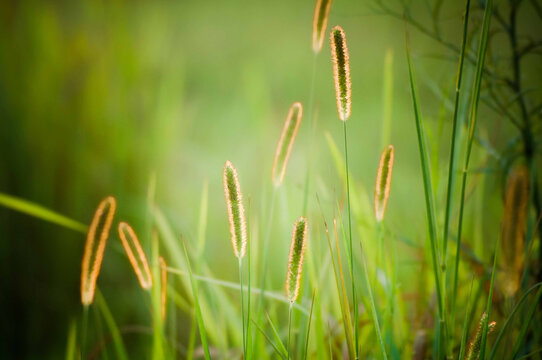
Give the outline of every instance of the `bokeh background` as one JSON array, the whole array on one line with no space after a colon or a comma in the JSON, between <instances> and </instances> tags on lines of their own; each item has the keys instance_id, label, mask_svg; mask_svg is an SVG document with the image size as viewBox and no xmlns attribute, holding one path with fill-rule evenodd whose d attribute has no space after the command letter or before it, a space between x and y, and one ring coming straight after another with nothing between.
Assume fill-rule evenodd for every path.
<instances>
[{"instance_id":1,"label":"bokeh background","mask_svg":"<svg viewBox=\"0 0 542 360\"><path fill-rule=\"evenodd\" d=\"M156 200L178 235L182 234L188 243L195 243L203 190L208 188L208 212L204 259L222 279L237 281L236 260L231 251L221 180L223 162L230 159L238 169L245 198L249 200L253 234L261 233L271 192L270 173L274 149L290 104L296 101L308 104L312 71L311 28L314 0L290 1L47 1L0 2L0 191L35 202L87 224L100 200L110 194L118 199L117 220L128 220L143 234L148 214L146 204L149 182L156 179ZM404 287L413 291L425 238L424 200L405 53L404 22L376 10L371 1L335 1L332 6L329 26L339 24L345 29L350 50L353 96L352 116L348 123L351 173L369 205L381 149L390 141L396 148L396 164L387 218L388 226L403 240L400 263ZM7 358L59 358L64 354L69 323L82 312L79 296L80 265L86 236L0 207L0 353ZM343 194L326 139L326 131L342 148L342 124L337 120L328 37L316 61L313 146L309 151L309 118L304 118L291 160L272 233L272 253L278 264L271 267L274 290L282 289L291 224L301 213L308 154L313 158L309 213L317 223L321 217L315 198L316 192L331 215L335 199ZM451 110L457 57L442 44L411 28L410 39L431 155L438 207L442 210L450 132ZM118 323L133 325L148 323L150 317L125 254L108 247L98 283ZM497 238L502 210L502 173L489 171L471 178L478 190L468 203L466 225L474 239L480 258L485 259L484 243ZM482 105L477 136L498 154L516 131L503 117ZM444 1L439 22L443 39L460 46L462 2ZM540 56L526 59L529 70L524 87L540 86ZM529 11L520 13L520 26L525 33L541 33L540 21ZM134 357L150 343L148 335L130 334L124 338ZM486 149L476 144L472 167L490 167L493 159ZM383 75L387 57L392 73L391 106L386 106ZM413 15L430 25L432 16L423 1L410 4ZM186 342L189 317L178 315L180 344ZM383 133L382 124L388 110L391 121L389 134ZM466 92L471 90L473 67L468 64ZM480 26L482 11L473 10L473 26ZM504 38L492 44L497 59L500 45L507 46ZM314 235L315 242L325 250L325 238ZM146 249L151 246L147 235L141 238ZM119 244L114 231L108 242ZM540 87L533 95L540 100Z\"/></svg>"}]
</instances>

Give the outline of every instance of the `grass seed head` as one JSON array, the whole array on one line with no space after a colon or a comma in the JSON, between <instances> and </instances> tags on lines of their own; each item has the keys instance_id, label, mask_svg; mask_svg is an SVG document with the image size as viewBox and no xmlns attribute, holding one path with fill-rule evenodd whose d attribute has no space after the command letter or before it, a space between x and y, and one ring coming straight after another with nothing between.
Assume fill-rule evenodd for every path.
<instances>
[{"instance_id":1,"label":"grass seed head","mask_svg":"<svg viewBox=\"0 0 542 360\"><path fill-rule=\"evenodd\" d=\"M340 120L345 121L350 117L351 109L351 85L349 61L349 55L344 30L339 26L335 26L332 30L330 35L331 47L331 53L332 57L337 106Z\"/></svg>"},{"instance_id":2,"label":"grass seed head","mask_svg":"<svg viewBox=\"0 0 542 360\"><path fill-rule=\"evenodd\" d=\"M85 249L82 262L81 285L81 300L83 305L88 306L93 302L96 283L100 270L103 256L116 208L116 201L114 197L109 196L100 202L90 225L86 240ZM96 242L96 235L99 234L97 245Z\"/></svg>"},{"instance_id":3,"label":"grass seed head","mask_svg":"<svg viewBox=\"0 0 542 360\"><path fill-rule=\"evenodd\" d=\"M488 316L486 312L484 312L481 317L478 326L474 335L471 340L465 359L470 360L478 360L480 355L482 338L483 336L483 327L487 320ZM487 330L488 335L494 330L496 326L496 322L493 321L487 324L488 329Z\"/></svg>"},{"instance_id":4,"label":"grass seed head","mask_svg":"<svg viewBox=\"0 0 542 360\"><path fill-rule=\"evenodd\" d=\"M272 180L275 187L278 187L283 182L288 163L299 128L302 118L302 104L296 101L290 108L282 130L280 138L276 148L272 171Z\"/></svg>"},{"instance_id":5,"label":"grass seed head","mask_svg":"<svg viewBox=\"0 0 542 360\"><path fill-rule=\"evenodd\" d=\"M376 220L379 222L383 220L388 202L390 191L394 157L394 149L393 145L389 145L384 150L381 155L380 161L377 174L375 189L374 203Z\"/></svg>"},{"instance_id":6,"label":"grass seed head","mask_svg":"<svg viewBox=\"0 0 542 360\"><path fill-rule=\"evenodd\" d=\"M287 298L291 303L295 302L298 296L302 271L305 250L308 233L308 223L306 217L300 217L294 224L290 249L286 285Z\"/></svg>"},{"instance_id":7,"label":"grass seed head","mask_svg":"<svg viewBox=\"0 0 542 360\"><path fill-rule=\"evenodd\" d=\"M312 39L312 48L315 53L319 53L322 49L324 34L326 30L331 6L333 0L317 0L314 12L313 24Z\"/></svg>"},{"instance_id":8,"label":"grass seed head","mask_svg":"<svg viewBox=\"0 0 542 360\"><path fill-rule=\"evenodd\" d=\"M118 232L123 246L126 252L130 262L139 281L142 288L145 289L150 289L152 286L152 278L145 253L144 253L136 234L131 226L125 222L120 222L118 226ZM133 248L135 248L135 252L137 252L137 258L134 253Z\"/></svg>"},{"instance_id":9,"label":"grass seed head","mask_svg":"<svg viewBox=\"0 0 542 360\"><path fill-rule=\"evenodd\" d=\"M159 262L161 278L160 288L161 292L160 296L161 300L161 313L162 321L164 321L166 316L167 294L167 264L165 260L161 255L158 260Z\"/></svg>"},{"instance_id":10,"label":"grass seed head","mask_svg":"<svg viewBox=\"0 0 542 360\"><path fill-rule=\"evenodd\" d=\"M242 200L242 195L236 170L231 162L227 161L224 166L223 173L223 182L225 197L229 220L232 245L236 257L241 258L245 255L247 240L246 222Z\"/></svg>"},{"instance_id":11,"label":"grass seed head","mask_svg":"<svg viewBox=\"0 0 542 360\"><path fill-rule=\"evenodd\" d=\"M504 210L504 215L501 230L502 228L501 242L502 254L501 258L502 270L499 281L502 285L502 290L505 295L509 297L514 295L518 290L523 272L524 267L525 241L527 222L529 195L529 172L525 166L520 166L513 170L508 179L505 193Z\"/></svg>"}]
</instances>

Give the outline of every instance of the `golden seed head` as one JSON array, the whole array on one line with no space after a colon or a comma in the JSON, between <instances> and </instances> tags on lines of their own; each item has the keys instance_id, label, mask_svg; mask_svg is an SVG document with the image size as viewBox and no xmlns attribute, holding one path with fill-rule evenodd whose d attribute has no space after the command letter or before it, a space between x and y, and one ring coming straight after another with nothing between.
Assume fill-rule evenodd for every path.
<instances>
[{"instance_id":1,"label":"golden seed head","mask_svg":"<svg viewBox=\"0 0 542 360\"><path fill-rule=\"evenodd\" d=\"M315 53L319 53L322 49L324 34L326 30L331 6L333 0L317 0L314 12L313 22L312 41L312 48Z\"/></svg>"},{"instance_id":2,"label":"golden seed head","mask_svg":"<svg viewBox=\"0 0 542 360\"><path fill-rule=\"evenodd\" d=\"M351 111L351 83L349 61L349 55L344 30L339 26L335 26L332 30L330 35L331 47L331 53L332 57L337 107L340 120L345 121L350 117Z\"/></svg>"},{"instance_id":3,"label":"golden seed head","mask_svg":"<svg viewBox=\"0 0 542 360\"><path fill-rule=\"evenodd\" d=\"M85 249L82 262L81 285L81 300L83 305L88 306L93 302L96 283L100 270L104 252L110 229L116 209L116 201L114 197L110 196L100 202L90 225L86 240ZM99 225L101 225L101 231L99 231L99 239L96 247L95 245L96 236Z\"/></svg>"},{"instance_id":4,"label":"golden seed head","mask_svg":"<svg viewBox=\"0 0 542 360\"><path fill-rule=\"evenodd\" d=\"M160 299L161 297L161 313L162 321L164 321L166 316L167 294L167 265L165 260L161 255L158 260L159 262L161 277L161 281L160 286L161 294Z\"/></svg>"},{"instance_id":5,"label":"golden seed head","mask_svg":"<svg viewBox=\"0 0 542 360\"><path fill-rule=\"evenodd\" d=\"M508 179L506 188L504 206L504 214L502 224L501 246L502 250L501 263L502 271L499 282L502 284L502 290L505 295L509 297L514 295L518 290L523 272L524 266L525 243L529 197L529 170L524 166L520 166L513 170Z\"/></svg>"},{"instance_id":6,"label":"golden seed head","mask_svg":"<svg viewBox=\"0 0 542 360\"><path fill-rule=\"evenodd\" d=\"M388 202L390 191L394 157L394 149L393 145L389 145L382 152L378 169L376 180L374 202L376 220L379 222L383 220Z\"/></svg>"},{"instance_id":7,"label":"golden seed head","mask_svg":"<svg viewBox=\"0 0 542 360\"><path fill-rule=\"evenodd\" d=\"M236 257L241 258L245 255L247 240L246 222L242 200L242 195L236 170L231 162L227 161L224 166L223 173L223 183L226 203L230 227L231 239L234 252Z\"/></svg>"},{"instance_id":8,"label":"golden seed head","mask_svg":"<svg viewBox=\"0 0 542 360\"><path fill-rule=\"evenodd\" d=\"M130 262L139 281L142 288L145 289L150 289L152 286L152 278L148 264L147 259L136 234L132 227L127 222L120 222L118 226L118 232L123 246L126 252ZM137 259L134 253L133 248L135 248L135 252L137 252Z\"/></svg>"},{"instance_id":9,"label":"golden seed head","mask_svg":"<svg viewBox=\"0 0 542 360\"><path fill-rule=\"evenodd\" d=\"M300 217L294 224L293 228L291 244L289 255L288 268L287 272L286 285L287 298L291 303L295 302L298 296L302 271L306 242L308 235L308 220L304 217Z\"/></svg>"},{"instance_id":10,"label":"golden seed head","mask_svg":"<svg viewBox=\"0 0 542 360\"><path fill-rule=\"evenodd\" d=\"M284 123L280 138L276 148L272 171L272 180L275 187L278 187L283 182L288 163L299 128L302 118L302 104L296 101L290 108L285 123Z\"/></svg>"}]
</instances>

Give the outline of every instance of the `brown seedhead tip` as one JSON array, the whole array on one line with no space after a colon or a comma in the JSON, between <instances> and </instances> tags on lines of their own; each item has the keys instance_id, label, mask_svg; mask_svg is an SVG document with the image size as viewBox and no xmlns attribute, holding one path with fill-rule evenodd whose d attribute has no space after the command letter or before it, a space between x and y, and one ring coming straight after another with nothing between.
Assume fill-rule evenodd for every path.
<instances>
[{"instance_id":1,"label":"brown seedhead tip","mask_svg":"<svg viewBox=\"0 0 542 360\"><path fill-rule=\"evenodd\" d=\"M380 222L383 220L388 202L390 191L394 157L394 149L393 145L389 145L382 152L378 169L376 180L374 201L376 221Z\"/></svg>"},{"instance_id":2,"label":"brown seedhead tip","mask_svg":"<svg viewBox=\"0 0 542 360\"><path fill-rule=\"evenodd\" d=\"M330 35L331 47L331 51L335 84L336 99L339 117L342 121L346 121L350 117L351 109L351 83L349 61L349 55L344 30L339 26L335 26L332 30Z\"/></svg>"},{"instance_id":3,"label":"brown seedhead tip","mask_svg":"<svg viewBox=\"0 0 542 360\"><path fill-rule=\"evenodd\" d=\"M333 0L317 0L314 12L312 38L312 48L315 53L319 53L322 49L324 34L326 30L331 6Z\"/></svg>"},{"instance_id":4,"label":"brown seedhead tip","mask_svg":"<svg viewBox=\"0 0 542 360\"><path fill-rule=\"evenodd\" d=\"M223 173L223 183L226 203L230 227L231 239L234 252L236 257L241 258L245 255L247 240L246 222L245 218L244 209L242 202L242 195L236 169L231 162L227 161L224 166Z\"/></svg>"},{"instance_id":5,"label":"brown seedhead tip","mask_svg":"<svg viewBox=\"0 0 542 360\"><path fill-rule=\"evenodd\" d=\"M289 256L286 284L287 297L290 303L294 303L298 297L304 257L305 248L308 235L308 220L304 217L300 217L294 224L293 228L291 244Z\"/></svg>"},{"instance_id":6,"label":"brown seedhead tip","mask_svg":"<svg viewBox=\"0 0 542 360\"><path fill-rule=\"evenodd\" d=\"M104 252L110 229L116 209L116 201L114 197L109 196L100 202L90 225L86 240L85 249L82 262L81 285L81 300L83 305L87 306L93 303L96 283L100 270ZM98 242L96 245L96 234L99 234Z\"/></svg>"},{"instance_id":7,"label":"brown seedhead tip","mask_svg":"<svg viewBox=\"0 0 542 360\"><path fill-rule=\"evenodd\" d=\"M290 108L285 123L284 123L280 138L276 148L272 171L272 178L274 186L277 187L281 185L284 179L288 163L302 118L302 104L296 101Z\"/></svg>"},{"instance_id":8,"label":"brown seedhead tip","mask_svg":"<svg viewBox=\"0 0 542 360\"><path fill-rule=\"evenodd\" d=\"M120 222L118 226L118 232L123 246L126 252L130 262L139 281L142 288L145 289L150 289L152 286L152 278L148 264L147 259L136 234L132 227L127 222ZM137 254L136 258L133 248Z\"/></svg>"}]
</instances>

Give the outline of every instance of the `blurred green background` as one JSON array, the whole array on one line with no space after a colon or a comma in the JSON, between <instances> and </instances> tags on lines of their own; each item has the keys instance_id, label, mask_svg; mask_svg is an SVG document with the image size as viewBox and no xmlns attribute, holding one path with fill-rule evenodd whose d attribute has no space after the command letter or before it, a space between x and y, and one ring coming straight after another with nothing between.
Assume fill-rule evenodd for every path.
<instances>
[{"instance_id":1,"label":"blurred green background","mask_svg":"<svg viewBox=\"0 0 542 360\"><path fill-rule=\"evenodd\" d=\"M208 184L209 193L205 261L221 279L236 281L236 260L231 251L221 179L222 166L227 159L235 163L250 210L253 233L261 232L271 192L270 173L274 149L289 106L296 100L308 104L312 72L311 29L314 1L89 1L4 1L0 3L0 192L31 200L88 225L99 201L109 194L118 198L117 220L127 220L143 235L147 215L146 198L150 179L156 175L156 200L177 233L195 244L202 189ZM425 235L424 200L405 55L404 25L401 21L377 12L371 2L334 0L328 25L339 24L345 29L350 50L353 96L352 116L349 121L350 167L356 183L367 194L369 206L379 157L383 147L382 122L384 111L383 75L386 52L392 56L393 83L390 140L396 147L396 163L387 223L399 236L419 246L404 246L400 261L404 292L416 291L415 274ZM10 358L59 358L64 352L69 321L80 315L79 278L85 236L0 207L0 332L0 352ZM455 81L456 57L443 46L412 28L411 41L437 191L437 206L442 210L450 131L450 109ZM342 125L337 118L327 35L323 49L316 61L313 161L309 217L318 223L321 216L314 197L317 192L331 215L335 198L342 196L342 184L336 172L325 137L325 131L342 147ZM279 201L272 242L272 254L282 261L271 267L274 289L281 291L291 225L301 212L307 163L310 118L304 118ZM119 324L136 325L150 321L135 277L124 254L108 247L98 283ZM472 178L481 189L467 206L466 227L478 226L472 233L482 249L484 241L498 237L503 183L499 172ZM505 145L514 129L504 118L483 106L477 135L497 151ZM446 1L439 21L444 39L460 46L462 2ZM138 333L124 338L134 356L151 341ZM531 69L525 85L540 83L539 57L527 60ZM541 33L542 27L528 13L520 14L525 32ZM483 166L495 160L477 145L472 167ZM411 11L424 21L431 21L424 2L413 2ZM178 315L180 343L186 342L190 318ZM479 27L482 12L475 10L472 22ZM326 250L325 239L315 235L318 246ZM473 68L469 65L467 86L470 90ZM119 244L114 230L108 242ZM149 249L149 241L142 235L144 246ZM498 58L498 39L493 48ZM490 257L481 250L479 257Z\"/></svg>"}]
</instances>

